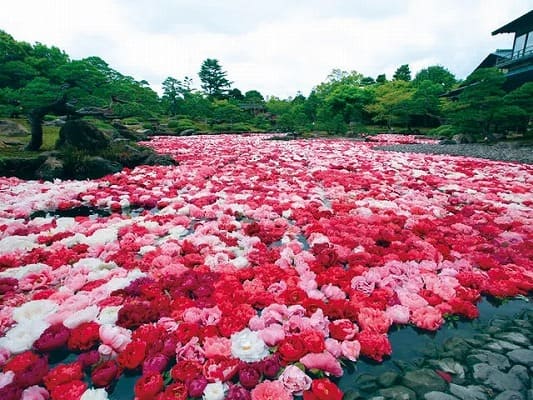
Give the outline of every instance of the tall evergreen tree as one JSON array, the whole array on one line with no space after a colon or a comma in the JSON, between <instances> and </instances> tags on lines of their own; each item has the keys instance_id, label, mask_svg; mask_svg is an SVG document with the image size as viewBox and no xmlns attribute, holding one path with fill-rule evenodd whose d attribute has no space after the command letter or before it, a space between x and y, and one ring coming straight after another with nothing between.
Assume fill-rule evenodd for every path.
<instances>
[{"instance_id":1,"label":"tall evergreen tree","mask_svg":"<svg viewBox=\"0 0 533 400\"><path fill-rule=\"evenodd\" d=\"M223 99L227 94L232 82L231 82L226 78L227 74L220 65L217 59L210 59L208 58L202 63L200 71L198 74L202 83L201 86L207 95L216 99Z\"/></svg>"}]
</instances>

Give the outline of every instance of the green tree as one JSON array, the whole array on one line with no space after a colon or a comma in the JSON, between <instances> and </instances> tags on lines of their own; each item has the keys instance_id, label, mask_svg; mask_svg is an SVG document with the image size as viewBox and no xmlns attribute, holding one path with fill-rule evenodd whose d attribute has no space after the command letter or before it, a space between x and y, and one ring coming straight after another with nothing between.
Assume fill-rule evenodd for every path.
<instances>
[{"instance_id":1,"label":"green tree","mask_svg":"<svg viewBox=\"0 0 533 400\"><path fill-rule=\"evenodd\" d=\"M398 67L393 76L393 80L399 80L408 82L411 81L411 72L408 64L405 64Z\"/></svg>"},{"instance_id":2,"label":"green tree","mask_svg":"<svg viewBox=\"0 0 533 400\"><path fill-rule=\"evenodd\" d=\"M169 115L174 116L178 113L178 108L179 104L182 99L185 88L182 82L172 77L167 77L162 84L163 89L162 102L165 109Z\"/></svg>"},{"instance_id":3,"label":"green tree","mask_svg":"<svg viewBox=\"0 0 533 400\"><path fill-rule=\"evenodd\" d=\"M376 77L376 83L381 84L387 82L387 79L385 74L381 74Z\"/></svg>"},{"instance_id":4,"label":"green tree","mask_svg":"<svg viewBox=\"0 0 533 400\"><path fill-rule=\"evenodd\" d=\"M201 87L209 97L217 99L223 99L226 95L232 83L226 78L227 74L220 65L217 59L210 59L208 58L202 63L200 71L198 74L201 81L202 82Z\"/></svg>"},{"instance_id":5,"label":"green tree","mask_svg":"<svg viewBox=\"0 0 533 400\"><path fill-rule=\"evenodd\" d=\"M372 121L385 124L389 129L394 125L408 126L411 110L411 102L414 92L411 84L403 80L394 80L375 86L374 90L375 101L365 107L366 111L372 114Z\"/></svg>"},{"instance_id":6,"label":"green tree","mask_svg":"<svg viewBox=\"0 0 533 400\"><path fill-rule=\"evenodd\" d=\"M504 104L504 97L505 93L502 87L505 80L504 74L495 68L483 68L472 73L465 81L463 90L460 94L457 101L449 104L447 108L449 112L451 123L455 129L461 132L480 135L486 135L492 132L496 121L496 117L501 118L498 112Z\"/></svg>"},{"instance_id":7,"label":"green tree","mask_svg":"<svg viewBox=\"0 0 533 400\"><path fill-rule=\"evenodd\" d=\"M413 80L413 84L417 86L421 85L423 81L431 81L432 83L440 85L443 93L451 89L457 82L455 76L449 71L445 68L439 65L435 65L423 69L418 72Z\"/></svg>"}]
</instances>

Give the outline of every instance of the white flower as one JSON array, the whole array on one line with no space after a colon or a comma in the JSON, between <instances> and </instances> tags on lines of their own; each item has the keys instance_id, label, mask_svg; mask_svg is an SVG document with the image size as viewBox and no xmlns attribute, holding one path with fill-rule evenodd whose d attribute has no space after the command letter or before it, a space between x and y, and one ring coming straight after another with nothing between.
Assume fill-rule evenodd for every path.
<instances>
[{"instance_id":1,"label":"white flower","mask_svg":"<svg viewBox=\"0 0 533 400\"><path fill-rule=\"evenodd\" d=\"M8 330L4 337L0 337L0 347L3 347L13 354L18 354L30 349L33 344L50 325L51 324L38 319L33 321L15 325L15 326Z\"/></svg>"},{"instance_id":2,"label":"white flower","mask_svg":"<svg viewBox=\"0 0 533 400\"><path fill-rule=\"evenodd\" d=\"M226 390L227 390L228 386L219 381L213 383L209 383L205 388L202 396L203 400L224 400Z\"/></svg>"},{"instance_id":3,"label":"white flower","mask_svg":"<svg viewBox=\"0 0 533 400\"><path fill-rule=\"evenodd\" d=\"M103 245L112 242L116 241L118 237L118 229L114 227L106 228L100 229L95 231L91 236L87 237L85 243L90 246Z\"/></svg>"},{"instance_id":4,"label":"white flower","mask_svg":"<svg viewBox=\"0 0 533 400\"><path fill-rule=\"evenodd\" d=\"M63 325L68 328L71 329L75 328L83 323L93 321L95 320L99 312L98 306L93 305L80 310L75 312L63 321Z\"/></svg>"},{"instance_id":5,"label":"white flower","mask_svg":"<svg viewBox=\"0 0 533 400\"><path fill-rule=\"evenodd\" d=\"M4 373L0 373L0 388L2 388L8 385L13 382L15 375L16 374L12 371L8 371Z\"/></svg>"},{"instance_id":6,"label":"white flower","mask_svg":"<svg viewBox=\"0 0 533 400\"><path fill-rule=\"evenodd\" d=\"M31 322L37 320L44 320L48 316L54 313L58 309L58 305L54 302L50 300L33 300L35 301L30 301L18 307L13 309L13 314L12 316L13 320L19 323Z\"/></svg>"},{"instance_id":7,"label":"white flower","mask_svg":"<svg viewBox=\"0 0 533 400\"><path fill-rule=\"evenodd\" d=\"M239 256L235 258L230 262L237 268L240 269L248 266L249 264L249 262L247 258L242 256Z\"/></svg>"},{"instance_id":8,"label":"white flower","mask_svg":"<svg viewBox=\"0 0 533 400\"><path fill-rule=\"evenodd\" d=\"M98 389L93 389L89 388L84 392L80 398L80 400L107 400L108 398L107 392L106 390L102 388Z\"/></svg>"},{"instance_id":9,"label":"white flower","mask_svg":"<svg viewBox=\"0 0 533 400\"><path fill-rule=\"evenodd\" d=\"M107 306L102 309L99 314L97 320L97 322L101 324L102 325L114 325L118 319L118 313L122 306Z\"/></svg>"},{"instance_id":10,"label":"white flower","mask_svg":"<svg viewBox=\"0 0 533 400\"><path fill-rule=\"evenodd\" d=\"M233 357L238 358L243 361L248 362L254 362L259 361L266 357L269 353L268 349L264 341L260 338L258 333L246 328L240 332L234 333L231 337L231 350Z\"/></svg>"},{"instance_id":11,"label":"white flower","mask_svg":"<svg viewBox=\"0 0 533 400\"><path fill-rule=\"evenodd\" d=\"M23 250L28 251L38 246L37 245L34 240L26 236L18 236L9 236L4 238L0 240L0 253L13 252L17 250Z\"/></svg>"},{"instance_id":12,"label":"white flower","mask_svg":"<svg viewBox=\"0 0 533 400\"><path fill-rule=\"evenodd\" d=\"M30 264L23 266L15 268L10 268L5 271L0 272L0 277L9 277L17 279L22 279L26 274L31 273L36 273L40 272L43 268L50 268L46 264L40 263Z\"/></svg>"}]
</instances>

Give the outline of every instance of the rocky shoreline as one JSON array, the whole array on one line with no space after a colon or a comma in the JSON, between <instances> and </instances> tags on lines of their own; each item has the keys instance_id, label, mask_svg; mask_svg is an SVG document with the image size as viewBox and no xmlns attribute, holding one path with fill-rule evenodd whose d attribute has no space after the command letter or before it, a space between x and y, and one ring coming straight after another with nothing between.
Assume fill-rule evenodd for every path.
<instances>
[{"instance_id":1,"label":"rocky shoreline","mask_svg":"<svg viewBox=\"0 0 533 400\"><path fill-rule=\"evenodd\" d=\"M360 374L355 381L355 389L347 392L344 399L396 400L421 400L533 400L533 310L527 309L513 317L497 317L477 329L475 334L469 337L453 336L444 341L441 347L426 350L426 356L415 365L398 365L401 371L387 371L375 376L368 374Z\"/></svg>"},{"instance_id":2,"label":"rocky shoreline","mask_svg":"<svg viewBox=\"0 0 533 400\"><path fill-rule=\"evenodd\" d=\"M517 143L509 142L498 142L500 143L488 144L477 143L471 144L405 144L378 146L373 147L378 150L382 150L400 152L409 152L429 154L436 154L483 158L498 161L515 162L527 164L533 164L533 146L529 145L521 145Z\"/></svg>"}]
</instances>

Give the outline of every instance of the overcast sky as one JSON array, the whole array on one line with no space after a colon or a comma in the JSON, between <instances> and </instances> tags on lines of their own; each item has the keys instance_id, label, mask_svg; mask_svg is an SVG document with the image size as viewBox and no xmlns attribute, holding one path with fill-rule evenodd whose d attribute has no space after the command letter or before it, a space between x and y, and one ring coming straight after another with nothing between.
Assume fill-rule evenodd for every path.
<instances>
[{"instance_id":1,"label":"overcast sky","mask_svg":"<svg viewBox=\"0 0 533 400\"><path fill-rule=\"evenodd\" d=\"M493 30L533 9L533 0L230 0L1 0L0 28L20 40L54 45L65 51L74 59L95 56L101 57L113 68L138 80L146 79L156 90L168 75L179 79L189 75L199 88L198 72L204 58L217 58L230 79L243 92L253 89L283 98L295 95L299 89L306 96L313 87L325 80L331 69L354 70L373 77L385 72L389 78L400 64L409 64L413 75L422 68L437 64L444 66L459 78L465 78L486 55L497 48L511 48L513 38L511 34L490 35Z\"/></svg>"}]
</instances>

